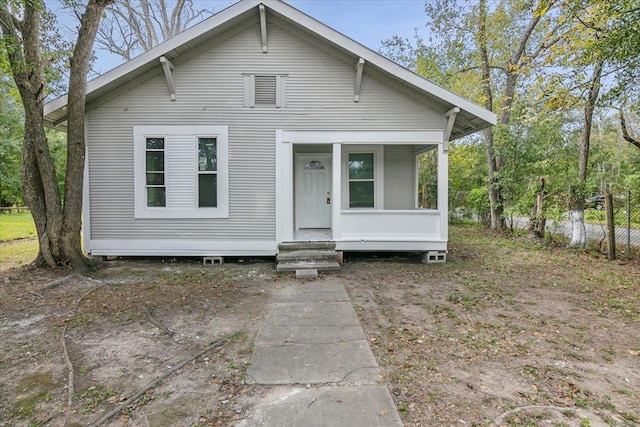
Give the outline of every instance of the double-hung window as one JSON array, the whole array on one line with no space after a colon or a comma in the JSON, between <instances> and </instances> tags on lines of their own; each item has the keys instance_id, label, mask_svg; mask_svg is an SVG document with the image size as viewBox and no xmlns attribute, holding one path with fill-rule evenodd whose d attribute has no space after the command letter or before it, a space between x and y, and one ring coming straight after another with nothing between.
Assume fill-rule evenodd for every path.
<instances>
[{"instance_id":1,"label":"double-hung window","mask_svg":"<svg viewBox=\"0 0 640 427\"><path fill-rule=\"evenodd\" d=\"M349 174L348 178L349 194L349 208L375 208L375 188L374 165L374 153L357 153L353 152L348 154L348 168Z\"/></svg>"},{"instance_id":2,"label":"double-hung window","mask_svg":"<svg viewBox=\"0 0 640 427\"><path fill-rule=\"evenodd\" d=\"M160 137L145 137L145 151L146 201L146 206L150 208L161 207L166 207L165 166L165 139Z\"/></svg>"},{"instance_id":3,"label":"double-hung window","mask_svg":"<svg viewBox=\"0 0 640 427\"><path fill-rule=\"evenodd\" d=\"M217 197L217 138L211 137L198 137L198 207L212 207L214 208L218 206Z\"/></svg>"},{"instance_id":4,"label":"double-hung window","mask_svg":"<svg viewBox=\"0 0 640 427\"><path fill-rule=\"evenodd\" d=\"M384 209L384 146L376 144L342 144L342 181L341 188L343 209Z\"/></svg>"},{"instance_id":5,"label":"double-hung window","mask_svg":"<svg viewBox=\"0 0 640 427\"><path fill-rule=\"evenodd\" d=\"M228 126L171 125L146 125L133 127L134 145L134 218L229 218L228 171Z\"/></svg>"}]
</instances>

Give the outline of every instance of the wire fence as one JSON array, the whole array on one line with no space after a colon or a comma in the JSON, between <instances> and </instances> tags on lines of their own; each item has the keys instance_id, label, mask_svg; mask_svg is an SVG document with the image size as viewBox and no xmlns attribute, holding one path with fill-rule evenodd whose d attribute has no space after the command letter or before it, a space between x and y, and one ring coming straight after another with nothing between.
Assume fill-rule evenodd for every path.
<instances>
[{"instance_id":1,"label":"wire fence","mask_svg":"<svg viewBox=\"0 0 640 427\"><path fill-rule=\"evenodd\" d=\"M613 203L615 230L615 241L617 252L620 257L628 258L640 256L640 194L634 194L628 191L621 194L614 194ZM609 232L603 196L595 196L585 201L585 209L584 213L587 243L589 248L598 250L603 253L608 253L608 236ZM547 239L558 241L570 240L573 233L572 223L566 210L557 210L549 209L547 215L545 234ZM529 225L529 219L525 217L513 217L508 218L507 224L513 228L527 229Z\"/></svg>"},{"instance_id":2,"label":"wire fence","mask_svg":"<svg viewBox=\"0 0 640 427\"><path fill-rule=\"evenodd\" d=\"M2 207L0 210L0 242L4 242L21 239L36 237L36 231L32 216L28 208L24 207Z\"/></svg>"}]
</instances>

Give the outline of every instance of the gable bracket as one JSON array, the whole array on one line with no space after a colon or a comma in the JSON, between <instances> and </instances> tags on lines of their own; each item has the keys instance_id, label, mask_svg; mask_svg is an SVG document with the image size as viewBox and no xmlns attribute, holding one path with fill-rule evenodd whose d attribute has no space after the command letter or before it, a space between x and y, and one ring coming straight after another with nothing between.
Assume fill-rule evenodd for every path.
<instances>
[{"instance_id":1,"label":"gable bracket","mask_svg":"<svg viewBox=\"0 0 640 427\"><path fill-rule=\"evenodd\" d=\"M455 107L445 113L443 117L447 118L447 122L445 130L443 137L443 151L448 153L449 145L449 139L450 139L457 114L461 111L459 107Z\"/></svg>"},{"instance_id":2,"label":"gable bracket","mask_svg":"<svg viewBox=\"0 0 640 427\"><path fill-rule=\"evenodd\" d=\"M162 65L165 76L170 94L171 101L176 101L176 96L175 83L173 77L173 73L174 67L172 63L168 59L161 55L160 60Z\"/></svg>"},{"instance_id":3,"label":"gable bracket","mask_svg":"<svg viewBox=\"0 0 640 427\"><path fill-rule=\"evenodd\" d=\"M259 9L261 29L262 47L262 52L267 54L268 50L267 35L266 12L265 6L263 4L259 4Z\"/></svg>"},{"instance_id":4,"label":"gable bracket","mask_svg":"<svg viewBox=\"0 0 640 427\"><path fill-rule=\"evenodd\" d=\"M355 86L354 91L354 102L359 102L362 79L363 69L365 62L364 58L359 58L355 68L356 72Z\"/></svg>"}]
</instances>

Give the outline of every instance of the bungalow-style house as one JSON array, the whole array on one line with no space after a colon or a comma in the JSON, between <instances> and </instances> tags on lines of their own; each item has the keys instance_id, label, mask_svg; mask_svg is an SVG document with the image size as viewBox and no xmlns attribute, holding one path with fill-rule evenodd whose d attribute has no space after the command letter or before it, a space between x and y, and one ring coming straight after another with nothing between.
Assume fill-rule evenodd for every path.
<instances>
[{"instance_id":1,"label":"bungalow-style house","mask_svg":"<svg viewBox=\"0 0 640 427\"><path fill-rule=\"evenodd\" d=\"M494 114L404 68L278 0L243 0L132 60L89 82L87 90L86 136L87 144L84 202L84 246L91 255L190 256L275 256L291 242L325 241L338 251L417 251L427 253L427 260L443 262L446 254L448 234L447 221L448 142L495 124ZM422 156L429 156L436 183L431 201L425 206L418 183ZM45 120L49 126L65 130L67 96L63 96L45 105Z\"/></svg>"}]
</instances>

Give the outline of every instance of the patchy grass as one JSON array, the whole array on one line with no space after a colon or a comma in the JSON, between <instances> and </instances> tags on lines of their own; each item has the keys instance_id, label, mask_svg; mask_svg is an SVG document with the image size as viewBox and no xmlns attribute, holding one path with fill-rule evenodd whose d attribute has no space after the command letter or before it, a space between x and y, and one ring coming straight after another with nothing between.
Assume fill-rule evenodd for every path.
<instances>
[{"instance_id":1,"label":"patchy grass","mask_svg":"<svg viewBox=\"0 0 640 427\"><path fill-rule=\"evenodd\" d=\"M0 242L36 236L36 230L31 213L27 211L28 212L10 213L4 213L0 214Z\"/></svg>"},{"instance_id":2,"label":"patchy grass","mask_svg":"<svg viewBox=\"0 0 640 427\"><path fill-rule=\"evenodd\" d=\"M608 425L631 426L640 416L637 400L640 396L640 375L637 371L640 337L640 265L632 262L610 262L598 255L546 245L523 236L510 237L491 233L473 226L450 227L450 249L446 264L419 265L419 256L372 259L371 255L347 256L347 263L339 274L343 278L369 340L406 425L509 425Z\"/></svg>"},{"instance_id":3,"label":"patchy grass","mask_svg":"<svg viewBox=\"0 0 640 427\"><path fill-rule=\"evenodd\" d=\"M36 258L38 251L38 242L36 238L29 238L10 241L0 242L0 272L28 264ZM4 215L0 215L1 218Z\"/></svg>"},{"instance_id":4,"label":"patchy grass","mask_svg":"<svg viewBox=\"0 0 640 427\"><path fill-rule=\"evenodd\" d=\"M447 264L421 264L418 254L348 254L342 271L321 276L342 278L397 408L406 426L478 426L597 425L634 426L640 424L640 305L640 265L632 262L610 262L598 255L543 244L527 238L496 235L473 226L452 226ZM44 424L61 425L69 413L69 425L89 425L152 380L222 336L242 330L240 335L186 365L122 410L113 423L130 426L147 419L149 425L232 425L245 417L265 389L244 384L244 375L270 292L289 279L274 275L273 262L226 263L215 268L183 260L130 259L104 263L91 279L74 277L53 287L46 286L69 273L25 267L0 271L0 425L24 426ZM63 331L69 359L75 368L75 390L70 414L67 410L67 371L61 340Z\"/></svg>"}]
</instances>

